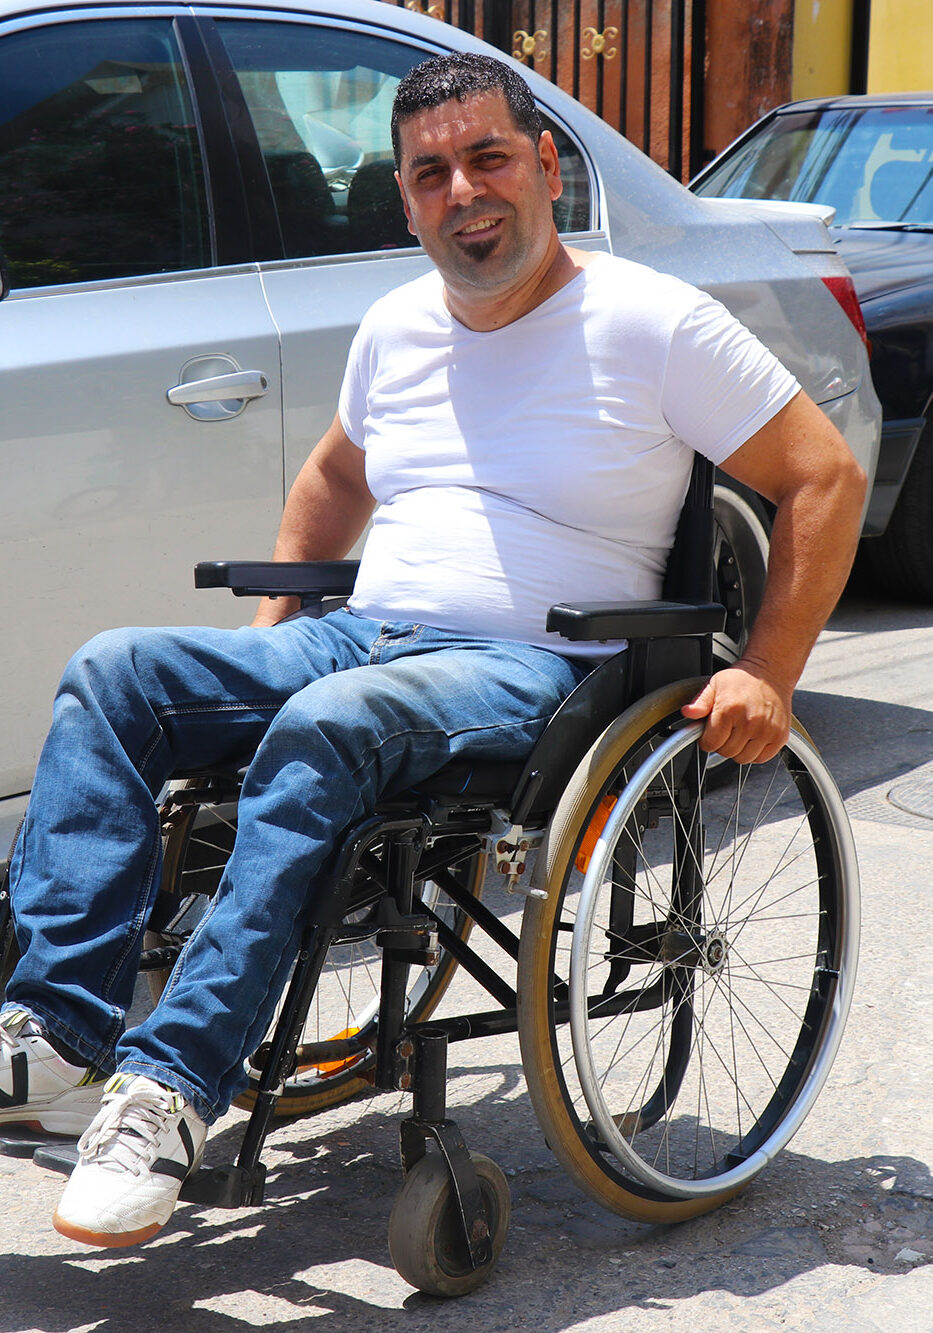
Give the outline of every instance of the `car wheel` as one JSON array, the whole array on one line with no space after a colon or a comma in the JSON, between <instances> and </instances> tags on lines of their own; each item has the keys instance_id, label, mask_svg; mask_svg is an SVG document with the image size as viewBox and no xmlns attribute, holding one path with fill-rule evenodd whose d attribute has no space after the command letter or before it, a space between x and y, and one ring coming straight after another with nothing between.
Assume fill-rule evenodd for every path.
<instances>
[{"instance_id":1,"label":"car wheel","mask_svg":"<svg viewBox=\"0 0 933 1333\"><path fill-rule=\"evenodd\" d=\"M885 532L880 536L864 540L860 545L858 570L867 574L879 592L910 600L933 602L933 529L930 518L933 507L933 420L925 427Z\"/></svg>"},{"instance_id":2,"label":"car wheel","mask_svg":"<svg viewBox=\"0 0 933 1333\"><path fill-rule=\"evenodd\" d=\"M718 476L714 489L714 544L715 594L727 609L726 625L721 633L714 635L714 663L716 670L731 665L742 653L763 595L769 554L771 521L763 502L756 493L728 478Z\"/></svg>"}]
</instances>

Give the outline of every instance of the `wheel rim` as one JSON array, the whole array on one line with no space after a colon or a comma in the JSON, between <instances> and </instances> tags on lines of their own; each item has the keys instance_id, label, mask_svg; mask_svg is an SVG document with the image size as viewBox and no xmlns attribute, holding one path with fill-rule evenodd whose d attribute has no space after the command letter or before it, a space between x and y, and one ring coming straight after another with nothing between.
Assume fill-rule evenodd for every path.
<instances>
[{"instance_id":1,"label":"wheel rim","mask_svg":"<svg viewBox=\"0 0 933 1333\"><path fill-rule=\"evenodd\" d=\"M594 1154L613 1159L626 1177L654 1196L686 1200L718 1195L746 1184L793 1136L825 1081L841 1037L853 987L857 946L857 875L854 849L840 796L815 749L799 734L772 765L734 766L729 785L706 791L694 724L661 741L634 774L608 817L590 861L573 920L569 995L573 1059L563 1058L563 1075L580 1127ZM703 797L686 812L665 819L657 813L691 784ZM683 886L702 866L701 899ZM631 925L618 905L629 896L633 901ZM619 863L631 864L634 845L637 869L634 878ZM658 824L636 831L646 814ZM572 919L564 916L564 940Z\"/></svg>"}]
</instances>

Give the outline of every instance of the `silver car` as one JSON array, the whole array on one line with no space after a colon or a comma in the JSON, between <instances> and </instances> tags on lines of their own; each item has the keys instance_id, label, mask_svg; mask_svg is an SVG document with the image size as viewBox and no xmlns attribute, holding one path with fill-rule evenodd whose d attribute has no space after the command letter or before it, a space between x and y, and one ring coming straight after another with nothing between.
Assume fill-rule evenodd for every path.
<instances>
[{"instance_id":1,"label":"silver car","mask_svg":"<svg viewBox=\"0 0 933 1333\"><path fill-rule=\"evenodd\" d=\"M32 776L58 676L69 654L92 633L117 623L237 623L246 612L223 592L193 593L191 567L197 559L269 557L286 490L311 446L332 418L346 349L361 314L378 295L420 273L428 262L405 228L392 173L389 118L396 82L415 63L438 50L490 48L438 21L368 0L202 4L77 4L0 0L0 239L11 288L0 306L0 562L4 602L0 654L0 824L13 825ZM619 253L690 280L717 295L776 352L843 431L862 464L873 474L880 418L861 341L843 307L852 290L823 223L814 212L762 212L696 199L612 130L551 84L523 69L558 141L566 190L556 206L558 226L579 246ZM719 493L721 586L733 613L723 652L732 651L758 595L767 545L767 514L755 496L724 486Z\"/></svg>"}]
</instances>

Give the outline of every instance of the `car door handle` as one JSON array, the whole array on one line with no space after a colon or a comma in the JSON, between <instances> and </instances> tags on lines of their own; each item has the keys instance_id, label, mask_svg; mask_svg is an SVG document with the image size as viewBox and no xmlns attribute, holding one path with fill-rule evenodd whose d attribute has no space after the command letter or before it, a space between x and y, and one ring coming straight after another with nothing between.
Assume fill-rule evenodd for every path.
<instances>
[{"instance_id":1,"label":"car door handle","mask_svg":"<svg viewBox=\"0 0 933 1333\"><path fill-rule=\"evenodd\" d=\"M250 370L231 373L178 384L166 390L168 401L174 405L184 405L225 400L243 400L261 397L267 393L269 387L267 378L262 372Z\"/></svg>"}]
</instances>

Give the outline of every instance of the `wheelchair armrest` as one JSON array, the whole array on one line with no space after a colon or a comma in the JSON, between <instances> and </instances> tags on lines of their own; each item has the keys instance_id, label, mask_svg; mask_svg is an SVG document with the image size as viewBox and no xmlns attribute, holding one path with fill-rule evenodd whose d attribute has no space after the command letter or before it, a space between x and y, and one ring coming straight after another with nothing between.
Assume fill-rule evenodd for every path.
<instances>
[{"instance_id":1,"label":"wheelchair armrest","mask_svg":"<svg viewBox=\"0 0 933 1333\"><path fill-rule=\"evenodd\" d=\"M572 641L601 641L627 639L695 636L721 631L725 626L726 610L721 604L710 602L695 602L646 601L629 603L618 606L609 603L561 604L551 608L547 616L546 629Z\"/></svg>"},{"instance_id":2,"label":"wheelchair armrest","mask_svg":"<svg viewBox=\"0 0 933 1333\"><path fill-rule=\"evenodd\" d=\"M353 589L359 562L354 560L295 562L262 561L256 562L223 561L199 562L194 571L196 588L221 587L230 588L235 596L280 596L323 597L349 595Z\"/></svg>"}]
</instances>

